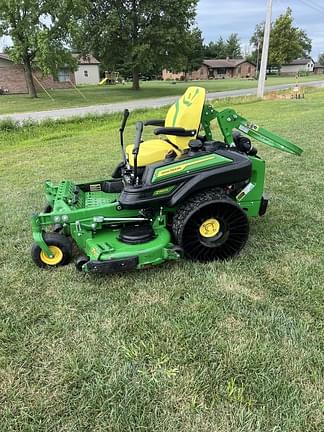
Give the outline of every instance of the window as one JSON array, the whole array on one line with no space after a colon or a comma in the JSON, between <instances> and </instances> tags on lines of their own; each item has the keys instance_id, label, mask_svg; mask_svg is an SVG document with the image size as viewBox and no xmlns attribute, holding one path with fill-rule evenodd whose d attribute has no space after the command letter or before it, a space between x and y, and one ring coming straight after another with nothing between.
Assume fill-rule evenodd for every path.
<instances>
[{"instance_id":1,"label":"window","mask_svg":"<svg viewBox=\"0 0 324 432\"><path fill-rule=\"evenodd\" d=\"M225 75L227 71L226 68L216 68L216 73L221 75Z\"/></svg>"},{"instance_id":2,"label":"window","mask_svg":"<svg viewBox=\"0 0 324 432\"><path fill-rule=\"evenodd\" d=\"M88 71L86 70L84 70L84 77L88 77L89 75L88 76Z\"/></svg>"},{"instance_id":3,"label":"window","mask_svg":"<svg viewBox=\"0 0 324 432\"><path fill-rule=\"evenodd\" d=\"M70 73L68 69L60 69L58 73L58 81L61 82L69 82L70 80Z\"/></svg>"}]
</instances>

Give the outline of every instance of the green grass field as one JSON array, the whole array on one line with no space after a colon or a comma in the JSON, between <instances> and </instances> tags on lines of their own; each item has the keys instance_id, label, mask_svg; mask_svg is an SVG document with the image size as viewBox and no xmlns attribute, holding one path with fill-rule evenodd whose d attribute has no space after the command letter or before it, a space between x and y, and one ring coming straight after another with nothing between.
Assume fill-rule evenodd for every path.
<instances>
[{"instance_id":1,"label":"green grass field","mask_svg":"<svg viewBox=\"0 0 324 432\"><path fill-rule=\"evenodd\" d=\"M32 212L44 206L42 182L49 178L58 181L63 178L80 181L106 177L120 159L117 129L119 122L118 116L30 127L0 134L1 215L0 236L1 287L0 310L0 431L209 432L314 432L323 430L323 311L324 257L323 216L324 164L323 141L324 91L313 91L303 100L252 101L242 104L233 100L230 104L248 118L290 139L305 150L303 157L295 157L258 144L259 152L267 161L267 188L271 196L270 208L264 218L251 220L251 234L247 246L238 258L228 262L204 265L182 261L139 272L109 276L89 276L78 273L72 265L51 271L42 271L34 266L30 257L31 238L30 217ZM126 134L130 143L134 135L134 121L139 118L161 117L166 110L133 114Z\"/></svg>"},{"instance_id":2,"label":"green grass field","mask_svg":"<svg viewBox=\"0 0 324 432\"><path fill-rule=\"evenodd\" d=\"M131 89L131 84L111 86L89 86L79 87L86 100L74 89L68 90L60 90L48 91L54 99L52 102L44 92L39 92L37 99L30 99L28 95L9 95L0 97L0 114L49 110L53 109L102 104L146 98L154 98L172 95L180 95L192 83L188 82L178 82L172 85L172 82L154 81L150 82L142 82L140 91L136 92ZM258 83L254 80L234 79L227 80L205 81L199 81L198 84L204 87L211 92L232 90L256 87ZM268 86L295 82L293 77L270 77L267 81ZM324 80L324 75L316 75L312 76L299 78L301 82L308 81Z\"/></svg>"}]
</instances>

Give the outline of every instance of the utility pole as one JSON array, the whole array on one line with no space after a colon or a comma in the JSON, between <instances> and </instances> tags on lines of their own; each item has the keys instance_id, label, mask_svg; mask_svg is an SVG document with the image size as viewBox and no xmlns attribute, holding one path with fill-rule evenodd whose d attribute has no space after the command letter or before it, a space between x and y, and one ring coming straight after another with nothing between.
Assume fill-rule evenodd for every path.
<instances>
[{"instance_id":1,"label":"utility pole","mask_svg":"<svg viewBox=\"0 0 324 432\"><path fill-rule=\"evenodd\" d=\"M267 6L266 19L264 33L264 37L262 51L261 64L259 78L258 82L257 97L263 98L264 94L265 81L266 77L267 67L269 49L270 35L271 28L272 8L272 0L267 0Z\"/></svg>"},{"instance_id":2,"label":"utility pole","mask_svg":"<svg viewBox=\"0 0 324 432\"><path fill-rule=\"evenodd\" d=\"M258 79L259 75L259 65L260 49L260 40L258 37L257 42L257 60L256 69L255 78Z\"/></svg>"}]
</instances>

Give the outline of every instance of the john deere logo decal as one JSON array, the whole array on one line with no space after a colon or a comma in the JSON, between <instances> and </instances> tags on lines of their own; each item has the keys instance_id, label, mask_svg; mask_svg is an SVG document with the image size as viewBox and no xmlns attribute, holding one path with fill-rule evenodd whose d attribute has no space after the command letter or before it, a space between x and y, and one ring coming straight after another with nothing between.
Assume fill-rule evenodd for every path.
<instances>
[{"instance_id":1,"label":"john deere logo decal","mask_svg":"<svg viewBox=\"0 0 324 432\"><path fill-rule=\"evenodd\" d=\"M196 88L194 93L189 93L188 97L186 97L186 92L175 104L175 111L173 119L173 126L177 125L176 124L176 122L179 112L180 104L180 100L185 106L189 107L191 106L194 100L199 93L201 91L197 88Z\"/></svg>"},{"instance_id":2,"label":"john deere logo decal","mask_svg":"<svg viewBox=\"0 0 324 432\"><path fill-rule=\"evenodd\" d=\"M157 178L162 177L170 175L176 173L181 172L194 165L200 164L207 161L215 159L213 155L211 155L211 156L203 158L198 158L197 160L173 166L169 168L164 169L158 172L157 173Z\"/></svg>"},{"instance_id":3,"label":"john deere logo decal","mask_svg":"<svg viewBox=\"0 0 324 432\"><path fill-rule=\"evenodd\" d=\"M155 170L153 175L152 182L153 183L166 180L167 178L197 171L204 169L211 168L217 165L221 165L228 164L233 162L232 160L223 156L216 154L209 154L211 155L197 157L193 159L175 163L169 165L165 167L160 167Z\"/></svg>"}]
</instances>

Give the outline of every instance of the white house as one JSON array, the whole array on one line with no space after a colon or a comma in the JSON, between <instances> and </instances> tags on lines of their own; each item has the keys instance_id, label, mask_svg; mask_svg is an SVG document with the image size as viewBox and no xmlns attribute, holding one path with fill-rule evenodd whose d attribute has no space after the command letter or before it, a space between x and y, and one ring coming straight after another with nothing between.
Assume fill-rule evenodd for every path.
<instances>
[{"instance_id":1,"label":"white house","mask_svg":"<svg viewBox=\"0 0 324 432\"><path fill-rule=\"evenodd\" d=\"M100 62L92 55L87 55L84 57L78 54L72 54L78 61L78 69L74 72L75 82L76 85L95 84L99 84L100 79L100 75L99 70Z\"/></svg>"},{"instance_id":2,"label":"white house","mask_svg":"<svg viewBox=\"0 0 324 432\"><path fill-rule=\"evenodd\" d=\"M300 73L301 72L308 73L312 73L314 70L315 62L310 58L308 59L297 59L288 64L284 65L282 65L280 72L280 74L285 75L296 75Z\"/></svg>"}]
</instances>

